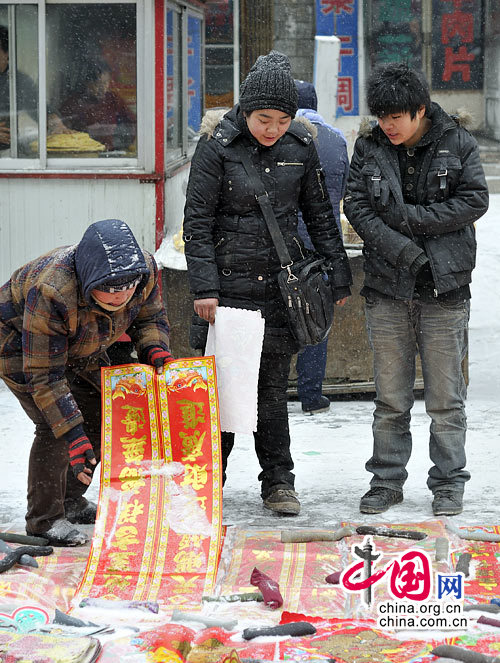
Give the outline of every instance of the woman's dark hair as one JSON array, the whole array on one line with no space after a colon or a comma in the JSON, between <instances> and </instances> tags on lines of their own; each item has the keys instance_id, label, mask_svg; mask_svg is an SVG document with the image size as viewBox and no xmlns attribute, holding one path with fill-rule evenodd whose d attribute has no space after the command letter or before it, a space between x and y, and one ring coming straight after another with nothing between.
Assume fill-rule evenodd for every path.
<instances>
[{"instance_id":1,"label":"woman's dark hair","mask_svg":"<svg viewBox=\"0 0 500 663\"><path fill-rule=\"evenodd\" d=\"M96 81L100 78L103 73L110 73L111 69L110 65L104 60L100 58L98 58L91 60L86 60L84 68L84 77L86 82L88 83Z\"/></svg>"},{"instance_id":2,"label":"woman's dark hair","mask_svg":"<svg viewBox=\"0 0 500 663\"><path fill-rule=\"evenodd\" d=\"M367 102L370 113L377 117L382 117L389 114L404 112L409 112L412 119L416 116L417 111L423 106L429 111L431 101L428 83L422 73L411 69L406 63L390 63L376 68L369 76L367 82Z\"/></svg>"}]
</instances>

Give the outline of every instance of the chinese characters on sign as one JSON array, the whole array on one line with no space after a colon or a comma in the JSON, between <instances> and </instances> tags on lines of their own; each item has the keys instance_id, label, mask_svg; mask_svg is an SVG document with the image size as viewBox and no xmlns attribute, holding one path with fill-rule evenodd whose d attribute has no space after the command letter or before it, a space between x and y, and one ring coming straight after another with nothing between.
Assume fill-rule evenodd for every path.
<instances>
[{"instance_id":1,"label":"chinese characters on sign","mask_svg":"<svg viewBox=\"0 0 500 663\"><path fill-rule=\"evenodd\" d=\"M358 89L358 8L359 0L316 0L316 29L318 35L335 35L341 40L337 95L337 115L359 115Z\"/></svg>"},{"instance_id":2,"label":"chinese characters on sign","mask_svg":"<svg viewBox=\"0 0 500 663\"><path fill-rule=\"evenodd\" d=\"M433 0L433 26L432 39L433 47L432 70L432 88L437 89L482 89L483 83L483 60L484 56L482 34L483 0Z\"/></svg>"}]
</instances>

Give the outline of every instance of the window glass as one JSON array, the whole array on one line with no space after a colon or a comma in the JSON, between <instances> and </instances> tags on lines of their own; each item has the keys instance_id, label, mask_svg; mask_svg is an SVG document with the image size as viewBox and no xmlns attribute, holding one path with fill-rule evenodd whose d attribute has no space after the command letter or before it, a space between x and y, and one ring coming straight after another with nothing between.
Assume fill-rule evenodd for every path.
<instances>
[{"instance_id":1,"label":"window glass","mask_svg":"<svg viewBox=\"0 0 500 663\"><path fill-rule=\"evenodd\" d=\"M182 146L181 139L181 109L180 96L181 92L180 77L181 69L180 46L181 42L179 13L173 9L167 9L166 16L166 133L167 159L171 159L179 156L179 150Z\"/></svg>"},{"instance_id":2,"label":"window glass","mask_svg":"<svg viewBox=\"0 0 500 663\"><path fill-rule=\"evenodd\" d=\"M38 46L37 7L30 5L1 5L0 10L0 158L38 158Z\"/></svg>"},{"instance_id":3,"label":"window glass","mask_svg":"<svg viewBox=\"0 0 500 663\"><path fill-rule=\"evenodd\" d=\"M217 46L206 46L206 107L232 107L233 103L233 47Z\"/></svg>"},{"instance_id":4,"label":"window glass","mask_svg":"<svg viewBox=\"0 0 500 663\"><path fill-rule=\"evenodd\" d=\"M47 98L49 110L57 116L48 125L47 152L49 158L76 158L87 157L114 158L133 158L137 156L137 64L136 5L124 4L63 4L47 5Z\"/></svg>"},{"instance_id":5,"label":"window glass","mask_svg":"<svg viewBox=\"0 0 500 663\"><path fill-rule=\"evenodd\" d=\"M234 61L233 42L233 0L209 0L206 5L206 62L205 73L206 77L205 94L205 104L207 108L216 107L232 107L234 102L233 90L234 84L233 59Z\"/></svg>"},{"instance_id":6,"label":"window glass","mask_svg":"<svg viewBox=\"0 0 500 663\"><path fill-rule=\"evenodd\" d=\"M198 133L200 129L202 109L202 89L201 48L202 22L199 18L192 16L188 16L188 63L187 67L188 81L188 142L192 142L198 139Z\"/></svg>"}]
</instances>

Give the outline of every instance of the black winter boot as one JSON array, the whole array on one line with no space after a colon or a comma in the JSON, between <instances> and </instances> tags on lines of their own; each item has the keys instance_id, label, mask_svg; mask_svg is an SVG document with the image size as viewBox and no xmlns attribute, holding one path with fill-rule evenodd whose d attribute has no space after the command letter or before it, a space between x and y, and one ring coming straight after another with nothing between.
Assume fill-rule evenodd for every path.
<instances>
[{"instance_id":1,"label":"black winter boot","mask_svg":"<svg viewBox=\"0 0 500 663\"><path fill-rule=\"evenodd\" d=\"M360 512L362 513L375 514L384 512L392 506L401 503L403 500L403 494L401 491L393 490L385 487L377 486L372 488L361 498L360 505Z\"/></svg>"},{"instance_id":2,"label":"black winter boot","mask_svg":"<svg viewBox=\"0 0 500 663\"><path fill-rule=\"evenodd\" d=\"M463 494L459 491L455 491L448 489L439 489L434 492L434 498L432 504L432 509L435 516L445 515L450 516L460 514L463 510Z\"/></svg>"},{"instance_id":3,"label":"black winter boot","mask_svg":"<svg viewBox=\"0 0 500 663\"><path fill-rule=\"evenodd\" d=\"M84 524L91 524L95 523L97 511L97 505L93 502L89 501L83 496L77 499L65 499L64 503L65 515L66 519L71 523Z\"/></svg>"}]
</instances>

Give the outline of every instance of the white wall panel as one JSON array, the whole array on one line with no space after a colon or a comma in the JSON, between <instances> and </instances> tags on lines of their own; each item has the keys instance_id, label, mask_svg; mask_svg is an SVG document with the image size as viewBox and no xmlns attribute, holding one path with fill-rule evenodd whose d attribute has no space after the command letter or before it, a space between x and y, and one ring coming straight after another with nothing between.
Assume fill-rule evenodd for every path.
<instances>
[{"instance_id":1,"label":"white wall panel","mask_svg":"<svg viewBox=\"0 0 500 663\"><path fill-rule=\"evenodd\" d=\"M53 248L64 245L77 243L90 223L107 218L120 218L130 226L140 245L151 252L155 251L155 184L144 184L136 180L117 180L69 179L65 180L20 178L16 179L0 178L0 285L4 283L17 267Z\"/></svg>"}]
</instances>

